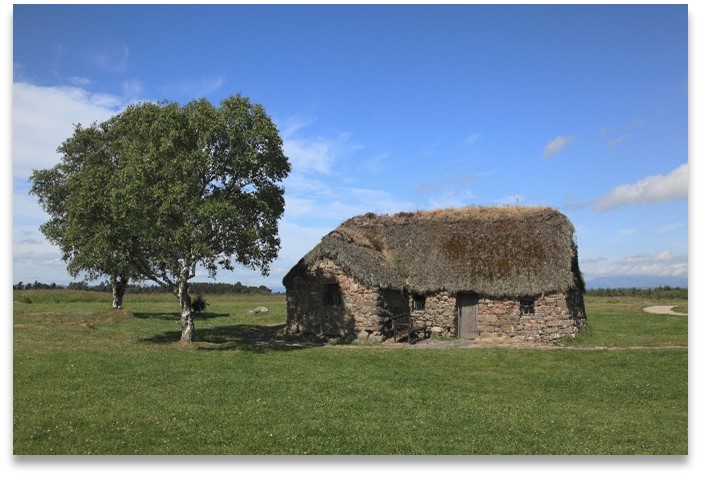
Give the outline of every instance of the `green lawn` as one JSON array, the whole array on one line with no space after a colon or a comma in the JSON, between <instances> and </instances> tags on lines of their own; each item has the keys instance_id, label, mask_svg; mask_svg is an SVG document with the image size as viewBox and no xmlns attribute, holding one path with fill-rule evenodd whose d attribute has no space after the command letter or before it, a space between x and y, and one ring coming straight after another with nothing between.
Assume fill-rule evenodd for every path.
<instances>
[{"instance_id":1,"label":"green lawn","mask_svg":"<svg viewBox=\"0 0 701 477\"><path fill-rule=\"evenodd\" d=\"M324 346L290 347L275 344L281 336L285 315L284 297L207 297L211 307L196 322L199 342L192 346L179 346L178 307L173 296L125 296L126 311L110 311L108 295L60 291L14 292L14 454L688 454L687 349L653 347L687 345L687 317L645 316L641 299L586 298L591 331L553 350L481 349L400 349L383 346ZM261 304L270 308L269 314L252 316L246 311ZM599 346L615 346L629 349L592 350Z\"/></svg>"}]
</instances>

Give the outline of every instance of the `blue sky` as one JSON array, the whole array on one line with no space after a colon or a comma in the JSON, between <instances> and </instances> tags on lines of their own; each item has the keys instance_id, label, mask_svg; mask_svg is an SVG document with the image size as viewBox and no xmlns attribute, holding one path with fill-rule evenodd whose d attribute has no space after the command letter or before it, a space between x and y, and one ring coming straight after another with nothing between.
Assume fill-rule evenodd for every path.
<instances>
[{"instance_id":1,"label":"blue sky","mask_svg":"<svg viewBox=\"0 0 701 477\"><path fill-rule=\"evenodd\" d=\"M132 102L167 100L183 103L204 96L214 103L238 92L263 105L278 125L294 170L285 182L287 208L279 229L283 246L268 278L244 268L218 274L218 280L279 288L284 274L326 233L351 216L371 211L381 213L473 205L548 205L560 209L575 225L581 267L588 282L607 277L657 276L676 284L688 277L688 103L688 11L686 5L598 5L300 6L270 5L154 6L15 5L13 12L12 146L13 166L13 281L71 282L58 251L44 240L37 228L47 218L27 191L31 169L49 167L60 160L55 148L72 133L72 124L105 120Z\"/></svg>"}]
</instances>

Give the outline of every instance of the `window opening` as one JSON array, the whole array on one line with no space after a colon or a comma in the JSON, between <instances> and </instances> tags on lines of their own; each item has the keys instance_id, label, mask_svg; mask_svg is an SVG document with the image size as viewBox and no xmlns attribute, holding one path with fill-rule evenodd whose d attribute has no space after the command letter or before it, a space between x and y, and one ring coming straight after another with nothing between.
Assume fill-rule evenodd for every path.
<instances>
[{"instance_id":1,"label":"window opening","mask_svg":"<svg viewBox=\"0 0 701 477\"><path fill-rule=\"evenodd\" d=\"M425 310L426 298L424 295L420 295L414 294L412 297L412 309L415 311L420 311Z\"/></svg>"},{"instance_id":2,"label":"window opening","mask_svg":"<svg viewBox=\"0 0 701 477\"><path fill-rule=\"evenodd\" d=\"M535 314L535 309L534 300L530 299L523 299L521 300L520 301L520 312L522 316L530 316Z\"/></svg>"},{"instance_id":3,"label":"window opening","mask_svg":"<svg viewBox=\"0 0 701 477\"><path fill-rule=\"evenodd\" d=\"M341 297L340 286L337 284L328 284L325 286L324 299L324 305L341 305Z\"/></svg>"}]
</instances>

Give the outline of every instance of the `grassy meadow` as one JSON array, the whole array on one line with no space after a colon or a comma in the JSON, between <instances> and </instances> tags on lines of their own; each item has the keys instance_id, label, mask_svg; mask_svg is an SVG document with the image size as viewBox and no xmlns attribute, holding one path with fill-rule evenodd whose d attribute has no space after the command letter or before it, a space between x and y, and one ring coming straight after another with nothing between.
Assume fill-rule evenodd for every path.
<instances>
[{"instance_id":1,"label":"grassy meadow","mask_svg":"<svg viewBox=\"0 0 701 477\"><path fill-rule=\"evenodd\" d=\"M110 296L102 293L56 290L14 291L13 322L13 450L16 455L53 454L317 454L688 454L688 393L687 318L647 314L641 310L650 304L675 304L686 310L686 301L670 303L631 297L586 297L586 304L591 330L550 349L465 348L461 349L417 349L379 345L286 346L282 334L285 312L284 296L206 296L210 306L196 320L196 344L180 346L177 300L171 295L126 295L124 310L110 310ZM262 304L270 313L251 315L246 311Z\"/></svg>"}]
</instances>

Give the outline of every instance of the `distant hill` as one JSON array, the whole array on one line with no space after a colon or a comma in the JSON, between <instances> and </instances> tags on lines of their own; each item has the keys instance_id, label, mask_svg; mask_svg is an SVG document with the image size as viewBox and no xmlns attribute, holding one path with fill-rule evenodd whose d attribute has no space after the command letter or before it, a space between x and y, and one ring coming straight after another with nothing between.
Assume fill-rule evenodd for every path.
<instances>
[{"instance_id":1,"label":"distant hill","mask_svg":"<svg viewBox=\"0 0 701 477\"><path fill-rule=\"evenodd\" d=\"M645 276L616 276L600 277L589 279L587 279L585 275L586 289L613 288L654 288L666 286L684 288L688 288L688 277Z\"/></svg>"}]
</instances>

